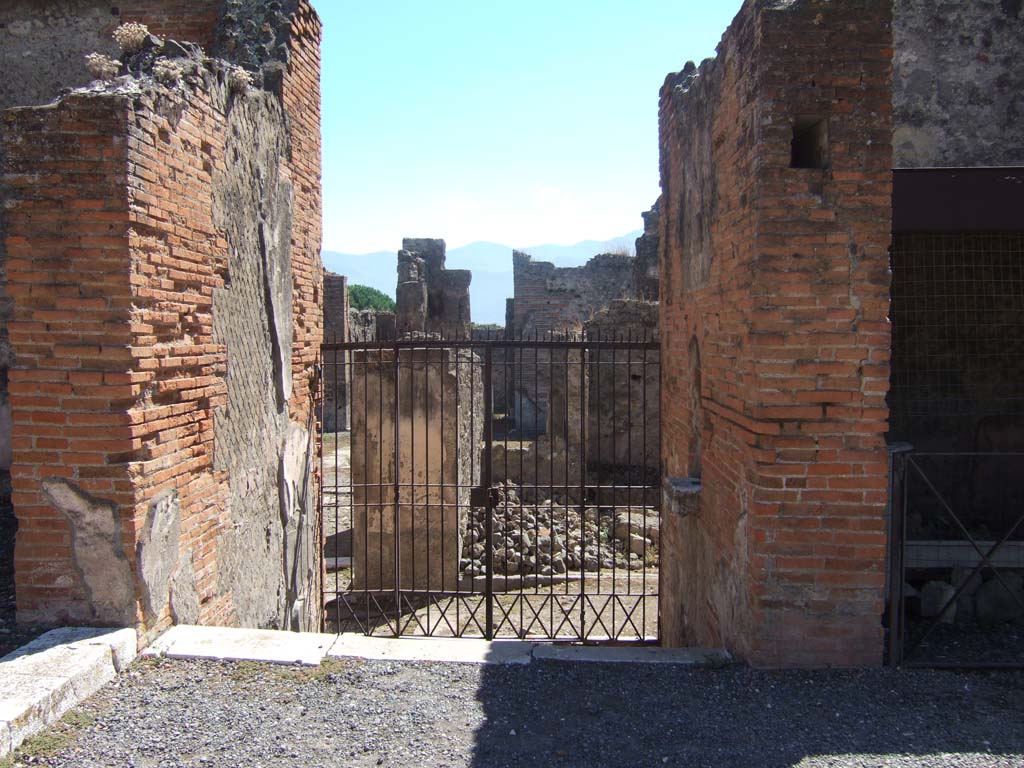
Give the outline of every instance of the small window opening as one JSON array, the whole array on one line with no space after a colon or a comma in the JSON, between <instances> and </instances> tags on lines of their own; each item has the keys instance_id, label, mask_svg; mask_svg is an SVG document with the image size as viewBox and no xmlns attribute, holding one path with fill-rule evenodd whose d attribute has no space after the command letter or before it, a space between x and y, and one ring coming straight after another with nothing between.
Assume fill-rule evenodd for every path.
<instances>
[{"instance_id":1,"label":"small window opening","mask_svg":"<svg viewBox=\"0 0 1024 768\"><path fill-rule=\"evenodd\" d=\"M791 168L826 168L828 161L828 125L826 119L816 118L799 118L793 126L793 135L791 145Z\"/></svg>"}]
</instances>

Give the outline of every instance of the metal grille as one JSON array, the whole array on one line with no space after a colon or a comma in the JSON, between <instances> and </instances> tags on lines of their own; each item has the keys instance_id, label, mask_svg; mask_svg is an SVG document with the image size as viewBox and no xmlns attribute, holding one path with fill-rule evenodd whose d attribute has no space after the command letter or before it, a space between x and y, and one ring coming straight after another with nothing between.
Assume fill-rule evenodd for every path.
<instances>
[{"instance_id":1,"label":"metal grille","mask_svg":"<svg viewBox=\"0 0 1024 768\"><path fill-rule=\"evenodd\" d=\"M659 493L659 346L657 340L549 334L546 338L523 339L477 333L474 339L419 338L324 345L325 379L345 377L333 390L347 392L351 432L322 435L322 502L327 573L324 592L326 629L393 635L508 637L604 641L657 639ZM535 398L543 390L546 412L524 408L521 399Z\"/></svg>"}]
</instances>

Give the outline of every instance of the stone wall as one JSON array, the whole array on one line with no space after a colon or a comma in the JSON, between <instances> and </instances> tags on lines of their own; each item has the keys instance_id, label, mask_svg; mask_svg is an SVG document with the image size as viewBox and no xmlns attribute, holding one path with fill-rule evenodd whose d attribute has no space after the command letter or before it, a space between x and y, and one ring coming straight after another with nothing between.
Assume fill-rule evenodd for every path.
<instances>
[{"instance_id":1,"label":"stone wall","mask_svg":"<svg viewBox=\"0 0 1024 768\"><path fill-rule=\"evenodd\" d=\"M545 338L550 334L578 333L594 314L615 300L633 297L635 292L635 258L624 254L599 254L580 267L560 268L549 262L534 262L530 254L513 252L514 293L509 330L514 337ZM547 404L550 385L548 370L550 366L546 351L536 357L533 350L515 352L510 361L508 400L511 423L519 435L528 436L543 434L547 423Z\"/></svg>"},{"instance_id":2,"label":"stone wall","mask_svg":"<svg viewBox=\"0 0 1024 768\"><path fill-rule=\"evenodd\" d=\"M659 297L659 264L658 260L659 244L660 197L649 211L642 214L644 224L643 233L635 242L636 257L634 267L634 297L646 301L657 301Z\"/></svg>"},{"instance_id":3,"label":"stone wall","mask_svg":"<svg viewBox=\"0 0 1024 768\"><path fill-rule=\"evenodd\" d=\"M399 582L404 589L440 591L458 587L462 546L470 515L470 488L480 480L479 467L483 420L482 398L474 397L470 368L480 363L470 351L445 348L406 348L395 350L353 352L352 400L359 405L352 410L353 543L353 590L390 590ZM396 570L396 543L401 571Z\"/></svg>"},{"instance_id":4,"label":"stone wall","mask_svg":"<svg viewBox=\"0 0 1024 768\"><path fill-rule=\"evenodd\" d=\"M375 310L357 310L349 308L349 337L351 341L371 342L376 341L392 340L396 338L395 312Z\"/></svg>"},{"instance_id":5,"label":"stone wall","mask_svg":"<svg viewBox=\"0 0 1024 768\"><path fill-rule=\"evenodd\" d=\"M312 396L322 330L319 183L319 20L305 2L293 5L277 56L262 72L271 89L232 90L219 60L181 59L185 77L170 88L135 76L73 92L51 107L13 109L3 115L4 189L9 200L6 217L7 291L14 304L9 336L17 360L12 371L14 504L19 521L16 564L19 621L133 624L148 638L174 621L316 630L319 625L319 564L315 555L314 414ZM207 4L122 3L122 18L134 10L155 31L175 32L173 22L189 10L183 32L201 23L208 46L232 24L230 13L209 15ZM152 18L141 12L151 5L162 12Z\"/></svg>"},{"instance_id":6,"label":"stone wall","mask_svg":"<svg viewBox=\"0 0 1024 768\"><path fill-rule=\"evenodd\" d=\"M882 654L882 599L885 580L886 433L889 344L888 306L891 179L891 6L882 0L764 2L747 0L723 38L716 58L668 76L660 94L661 200L660 232L662 357L662 441L667 495L662 532L662 632L664 643L724 646L755 665L878 664ZM688 477L699 478L699 495L690 495Z\"/></svg>"},{"instance_id":7,"label":"stone wall","mask_svg":"<svg viewBox=\"0 0 1024 768\"><path fill-rule=\"evenodd\" d=\"M1018 0L974 0L970 2L935 2L931 0L895 0L893 26L894 166L901 168L924 167L1024 166L1024 69L1020 62L1021 42L1024 38L1024 5Z\"/></svg>"},{"instance_id":8,"label":"stone wall","mask_svg":"<svg viewBox=\"0 0 1024 768\"><path fill-rule=\"evenodd\" d=\"M405 238L403 242L403 249L398 252L398 280L396 294L396 329L399 334L418 333L440 334L445 337L467 339L471 333L471 318L469 288L472 276L470 270L446 270L445 265L446 245L441 239L417 239Z\"/></svg>"},{"instance_id":9,"label":"stone wall","mask_svg":"<svg viewBox=\"0 0 1024 768\"><path fill-rule=\"evenodd\" d=\"M343 351L324 350L322 359L323 373L322 398L322 431L326 432L346 431L348 427L348 383L347 354ZM325 271L323 292L324 340L328 343L344 343L349 340L348 331L349 307L347 277Z\"/></svg>"},{"instance_id":10,"label":"stone wall","mask_svg":"<svg viewBox=\"0 0 1024 768\"><path fill-rule=\"evenodd\" d=\"M619 484L638 485L656 484L660 466L660 405L659 398L660 352L653 350L620 350L614 352L593 350L588 353L587 367L588 387L585 400L587 408L588 467L593 468L606 482L609 475ZM585 324L587 335L639 341L656 341L658 337L658 303L635 300L616 300Z\"/></svg>"}]
</instances>

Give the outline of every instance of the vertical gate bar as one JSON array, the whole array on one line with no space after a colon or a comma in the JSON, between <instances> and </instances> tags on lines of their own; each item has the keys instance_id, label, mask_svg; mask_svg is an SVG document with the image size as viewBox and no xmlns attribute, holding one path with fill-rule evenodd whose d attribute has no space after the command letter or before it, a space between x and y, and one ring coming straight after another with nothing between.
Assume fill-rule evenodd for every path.
<instances>
[{"instance_id":1,"label":"vertical gate bar","mask_svg":"<svg viewBox=\"0 0 1024 768\"><path fill-rule=\"evenodd\" d=\"M586 490L587 468L587 410L583 384L586 373L586 361L588 357L588 344L582 343L580 350L579 362L580 400L579 416L580 420L580 464L579 495L581 530L580 605L580 620L579 637L581 641L586 639L586 573L585 562L586 542L585 538L586 524ZM585 333L581 331L580 335L581 343L590 340ZM595 518L595 539L599 518L598 514ZM598 396L600 390L595 390Z\"/></svg>"},{"instance_id":2,"label":"vertical gate bar","mask_svg":"<svg viewBox=\"0 0 1024 768\"><path fill-rule=\"evenodd\" d=\"M492 483L492 468L493 420L492 383L493 343L487 340L485 348L484 367L482 372L484 401L484 458L481 469L481 486L485 489L486 497L485 533L486 541L485 551L486 559L485 584L485 639L492 640L494 636L493 615L493 522L494 506L490 490Z\"/></svg>"},{"instance_id":3,"label":"vertical gate bar","mask_svg":"<svg viewBox=\"0 0 1024 768\"><path fill-rule=\"evenodd\" d=\"M904 536L902 499L897 500L896 493L902 494L902 489L905 482L905 467L902 452L896 450L896 446L889 446L889 518L890 538L889 551L890 555L889 582L889 617L888 662L890 666L899 666L902 644L901 635L902 631L903 581L902 544Z\"/></svg>"},{"instance_id":4,"label":"vertical gate bar","mask_svg":"<svg viewBox=\"0 0 1024 768\"><path fill-rule=\"evenodd\" d=\"M409 582L410 591L416 593L416 492L417 488L416 475L416 346L409 346L409 478L407 494L409 495L410 551L413 556L409 558L412 566Z\"/></svg>"},{"instance_id":5,"label":"vertical gate bar","mask_svg":"<svg viewBox=\"0 0 1024 768\"><path fill-rule=\"evenodd\" d=\"M903 564L906 551L906 518L908 495L907 488L908 484L906 456L909 451L909 444L896 456L897 470L893 477L899 477L899 514L894 531L896 535L895 554L896 580L893 594L896 599L893 626L890 630L890 640L893 644L891 660L894 667L903 664L904 625L903 620Z\"/></svg>"},{"instance_id":6,"label":"vertical gate bar","mask_svg":"<svg viewBox=\"0 0 1024 768\"><path fill-rule=\"evenodd\" d=\"M659 485L655 492L661 494L660 479L664 474L662 439L663 434L662 425L662 377L664 370L663 358L665 353L659 337L657 366L658 370L657 389L655 401L659 406L658 417L655 423L657 427L657 453L656 457L658 469L657 474ZM662 586L662 581L664 570L662 566L661 557L664 547L659 550L658 585L657 614L657 626L658 642L662 637L662 604L661 597L664 593ZM662 505L659 498L658 510L659 530L659 547L661 547L661 541ZM697 397L701 397L700 392Z\"/></svg>"},{"instance_id":7,"label":"vertical gate bar","mask_svg":"<svg viewBox=\"0 0 1024 768\"><path fill-rule=\"evenodd\" d=\"M430 414L430 372L431 362L429 349L424 349L425 424L424 429L425 452L424 457L424 472L427 479L426 488L426 545L427 557L426 580L427 601L426 608L426 626L428 635L432 635L430 619L431 593L432 589L431 578L433 570L430 566L431 538L430 515L431 506L430 479L431 475L430 454L431 429ZM442 549L441 564L441 583L443 589L445 560L444 555L443 524L445 510L443 505L444 497L444 476L442 467L439 480L439 487L441 504L438 509L441 517L442 534L441 545ZM439 354L444 355L446 350L440 349ZM441 431L445 427L441 423ZM443 389L443 379L440 383ZM416 558L414 549L414 563Z\"/></svg>"},{"instance_id":8,"label":"vertical gate bar","mask_svg":"<svg viewBox=\"0 0 1024 768\"><path fill-rule=\"evenodd\" d=\"M316 460L318 465L319 479L316 503L316 532L319 551L319 600L318 611L320 632L326 632L325 597L327 589L326 576L324 525L323 517L324 511L324 462L323 457L324 435L324 400L323 393L326 388L324 382L326 374L325 368L326 356L322 350L316 362L320 370L320 374L316 389L313 393L313 409L315 416L319 423L314 426L318 428L317 436L318 446Z\"/></svg>"},{"instance_id":9,"label":"vertical gate bar","mask_svg":"<svg viewBox=\"0 0 1024 768\"><path fill-rule=\"evenodd\" d=\"M612 534L609 538L609 546L611 550L612 571L611 588L611 617L609 633L610 639L614 640L617 636L616 627L616 604L618 600L617 589L617 560L614 545L615 538L614 533L615 512L618 499L618 490L616 461L617 457L617 385L618 372L617 351L618 335L613 332L612 336L611 385L611 402L612 406L611 421L611 443L610 448L611 454L609 463L611 479L611 498L613 514L612 521Z\"/></svg>"},{"instance_id":10,"label":"vertical gate bar","mask_svg":"<svg viewBox=\"0 0 1024 768\"><path fill-rule=\"evenodd\" d=\"M647 496L648 492L647 449L647 377L648 373L647 362L647 331L645 327L642 335L643 343L641 361L641 392L642 402L641 419L642 461L640 471L641 483L641 505L644 517L644 538L648 540L647 519ZM645 641L647 624L646 618L647 596L647 559L645 556L642 568L642 605L641 610L643 626L643 634ZM660 503L659 507L659 558L658 565L660 569Z\"/></svg>"},{"instance_id":11,"label":"vertical gate bar","mask_svg":"<svg viewBox=\"0 0 1024 768\"><path fill-rule=\"evenodd\" d=\"M378 352L378 404L377 423L381 438L378 442L378 451L379 469L377 477L377 519L378 527L381 533L378 540L378 592L383 592L384 576L383 572L384 546L384 504L385 494L384 481L385 475L384 471L383 430L384 424L384 373L386 369L383 355L384 347L379 347ZM397 382L397 347L396 345L395 356L391 363L394 368L394 375ZM382 596L382 603L377 606L382 619L387 623ZM369 590L369 582L367 582L367 590ZM367 548L369 539L367 536Z\"/></svg>"},{"instance_id":12,"label":"vertical gate bar","mask_svg":"<svg viewBox=\"0 0 1024 768\"><path fill-rule=\"evenodd\" d=\"M393 474L394 490L394 577L395 623L394 633L396 637L401 636L401 569L400 526L401 522L400 509L400 420L401 413L400 404L400 347L396 337L393 347L394 353L394 382L393 386L394 406L394 443L393 452L394 470ZM412 402L409 409L412 410Z\"/></svg>"},{"instance_id":13,"label":"vertical gate bar","mask_svg":"<svg viewBox=\"0 0 1024 768\"><path fill-rule=\"evenodd\" d=\"M634 338L632 328L628 334L627 356L624 381L626 400L626 473L625 477L627 509L627 595L632 596L633 567L629 555L632 551L632 526L634 473L632 447L632 414L634 406L634 401L632 383L632 355ZM647 552L647 546L646 531L644 531L644 543L642 547L641 565L646 558Z\"/></svg>"},{"instance_id":14,"label":"vertical gate bar","mask_svg":"<svg viewBox=\"0 0 1024 768\"><path fill-rule=\"evenodd\" d=\"M565 505L565 522L566 538L565 545L567 553L570 539L569 522L569 509L571 502L569 491L570 475L569 450L565 450L564 456L563 496ZM567 346L563 349L562 362L562 374L564 378L564 391L569 392L569 368L570 362L569 347ZM566 407L564 417L564 433L568 438L570 411ZM583 521L581 516L580 522L581 528L579 539L581 543L581 559L584 551ZM566 579L564 592L567 596L569 592L569 579ZM580 387L581 393L585 389L584 382L580 381ZM581 348L580 353L581 357L585 354ZM582 560L580 560L580 569L582 572ZM568 557L567 559L567 572L568 570Z\"/></svg>"},{"instance_id":15,"label":"vertical gate bar","mask_svg":"<svg viewBox=\"0 0 1024 768\"><path fill-rule=\"evenodd\" d=\"M554 564L554 542L556 534L555 518L556 514L554 476L554 435L550 434L549 439L549 485L548 489L551 503L550 512L549 556L551 560L550 568L551 572L549 580L547 601L549 606L549 630L547 634L553 639L555 633L554 616L555 573ZM549 391L553 387L554 379L553 361L555 357L554 348L549 346L548 355L548 373ZM568 453L569 445L567 431L563 430L562 437ZM549 342L553 341L553 331L549 331ZM568 532L567 527L563 537L568 541ZM535 515L538 529L539 527L539 515ZM553 422L549 417L549 422L552 422L552 433L555 429ZM563 548L563 561L566 552ZM539 538L535 532L535 541ZM564 412L568 412L567 406Z\"/></svg>"}]
</instances>

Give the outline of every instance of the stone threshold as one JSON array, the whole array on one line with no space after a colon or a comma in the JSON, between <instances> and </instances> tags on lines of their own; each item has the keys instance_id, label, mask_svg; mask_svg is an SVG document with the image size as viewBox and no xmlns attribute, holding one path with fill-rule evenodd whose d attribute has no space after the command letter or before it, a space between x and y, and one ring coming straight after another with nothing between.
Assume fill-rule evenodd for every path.
<instances>
[{"instance_id":1,"label":"stone threshold","mask_svg":"<svg viewBox=\"0 0 1024 768\"><path fill-rule=\"evenodd\" d=\"M419 661L488 664L528 664L535 660L548 661L619 663L663 663L693 665L718 665L732 660L726 651L718 650L629 645L616 646L563 644L503 639L491 641L470 638L370 637L358 633L324 634L179 625L168 630L142 654L166 657L315 665L327 658L348 658L413 662Z\"/></svg>"},{"instance_id":2,"label":"stone threshold","mask_svg":"<svg viewBox=\"0 0 1024 768\"><path fill-rule=\"evenodd\" d=\"M112 680L136 658L137 641L134 629L110 629L67 627L48 632L0 659L0 758L14 750L27 738L43 730L61 718L64 714Z\"/></svg>"}]
</instances>

